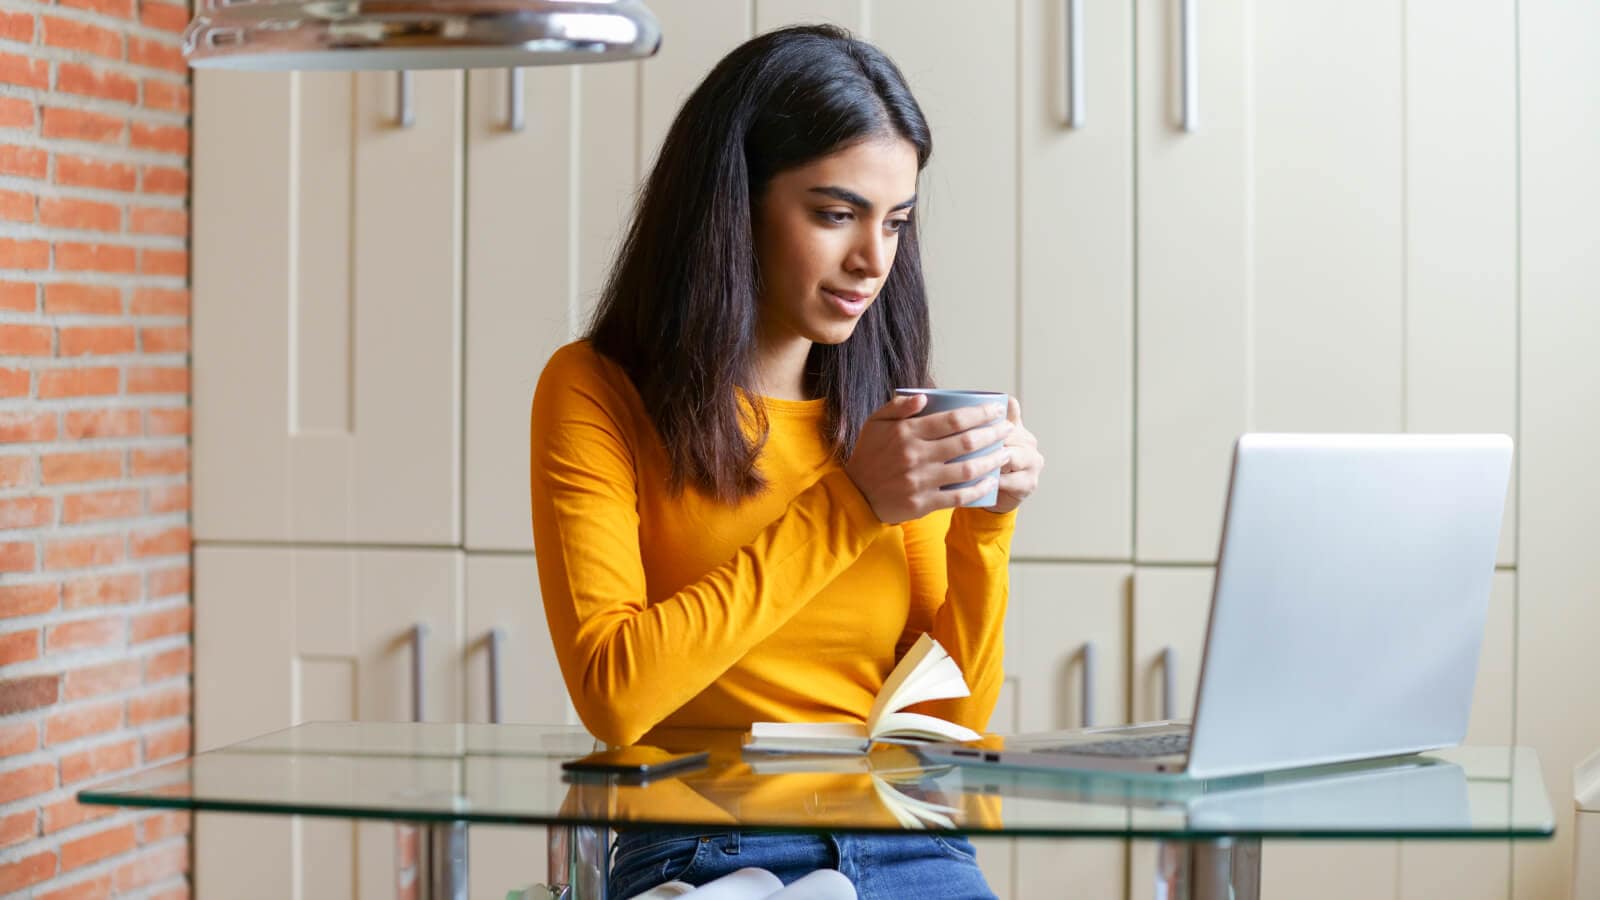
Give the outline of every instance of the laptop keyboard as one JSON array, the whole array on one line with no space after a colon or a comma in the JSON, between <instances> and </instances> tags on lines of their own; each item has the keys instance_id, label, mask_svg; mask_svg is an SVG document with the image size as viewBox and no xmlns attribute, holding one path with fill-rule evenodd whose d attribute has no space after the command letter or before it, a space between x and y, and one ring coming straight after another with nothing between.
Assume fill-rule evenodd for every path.
<instances>
[{"instance_id":1,"label":"laptop keyboard","mask_svg":"<svg viewBox=\"0 0 1600 900\"><path fill-rule=\"evenodd\" d=\"M1187 753L1189 746L1189 733L1170 733L1159 735L1071 744L1041 749L1045 752L1056 752L1095 756L1130 758L1142 758L1182 754Z\"/></svg>"}]
</instances>

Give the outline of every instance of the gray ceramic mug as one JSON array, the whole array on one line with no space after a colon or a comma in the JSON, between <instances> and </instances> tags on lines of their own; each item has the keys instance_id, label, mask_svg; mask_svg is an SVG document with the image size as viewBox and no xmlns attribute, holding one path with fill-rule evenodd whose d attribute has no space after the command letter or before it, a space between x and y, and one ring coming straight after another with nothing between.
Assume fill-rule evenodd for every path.
<instances>
[{"instance_id":1,"label":"gray ceramic mug","mask_svg":"<svg viewBox=\"0 0 1600 900\"><path fill-rule=\"evenodd\" d=\"M926 388L896 388L896 395L925 395L928 401L916 417L945 412L963 407L998 403L1003 409L1008 406L1009 398L1007 394L999 392ZM1004 445L1002 440L954 458L950 462L963 461L992 453L997 455ZM984 495L963 505L969 507L984 508L995 505L998 500L998 484ZM961 488L975 484L992 475L998 474L998 462L996 469L975 479L943 486L947 490ZM986 425L1002 421L1007 417L1004 412Z\"/></svg>"}]
</instances>

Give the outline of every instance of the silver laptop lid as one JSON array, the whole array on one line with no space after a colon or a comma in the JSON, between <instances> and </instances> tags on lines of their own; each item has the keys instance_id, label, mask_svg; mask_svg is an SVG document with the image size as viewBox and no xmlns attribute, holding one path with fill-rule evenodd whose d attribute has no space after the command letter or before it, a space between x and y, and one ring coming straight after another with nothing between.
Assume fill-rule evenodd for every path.
<instances>
[{"instance_id":1,"label":"silver laptop lid","mask_svg":"<svg viewBox=\"0 0 1600 900\"><path fill-rule=\"evenodd\" d=\"M1504 435L1246 435L1236 445L1187 773L1204 778L1424 750L1460 743L1467 727L1512 457L1512 441Z\"/></svg>"}]
</instances>

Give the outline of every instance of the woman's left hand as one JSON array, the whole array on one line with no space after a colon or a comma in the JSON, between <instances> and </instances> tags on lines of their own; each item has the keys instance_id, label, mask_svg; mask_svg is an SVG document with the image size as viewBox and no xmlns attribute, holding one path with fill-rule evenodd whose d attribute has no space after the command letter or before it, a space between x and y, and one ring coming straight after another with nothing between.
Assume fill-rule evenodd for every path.
<instances>
[{"instance_id":1,"label":"woman's left hand","mask_svg":"<svg viewBox=\"0 0 1600 900\"><path fill-rule=\"evenodd\" d=\"M1014 427L1004 440L1003 450L1009 452L1011 459L1001 468L997 504L986 509L993 513L1005 513L1016 509L1037 487L1040 473L1044 465L1044 457L1039 451L1037 438L1023 425L1019 401L1014 397L1010 397L1006 416Z\"/></svg>"}]
</instances>

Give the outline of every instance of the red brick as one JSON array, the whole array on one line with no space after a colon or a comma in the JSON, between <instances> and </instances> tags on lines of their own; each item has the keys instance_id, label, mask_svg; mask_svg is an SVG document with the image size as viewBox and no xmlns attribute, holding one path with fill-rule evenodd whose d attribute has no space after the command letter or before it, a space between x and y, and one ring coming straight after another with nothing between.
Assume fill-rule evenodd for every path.
<instances>
[{"instance_id":1,"label":"red brick","mask_svg":"<svg viewBox=\"0 0 1600 900\"><path fill-rule=\"evenodd\" d=\"M47 628L46 650L52 653L109 646L119 644L123 641L126 631L125 619L119 615L111 615L98 618L66 622Z\"/></svg>"},{"instance_id":2,"label":"red brick","mask_svg":"<svg viewBox=\"0 0 1600 900\"><path fill-rule=\"evenodd\" d=\"M47 269L50 264L50 250L48 242L37 240L2 238L0 242L0 269Z\"/></svg>"},{"instance_id":3,"label":"red brick","mask_svg":"<svg viewBox=\"0 0 1600 900\"><path fill-rule=\"evenodd\" d=\"M34 195L30 193L0 190L0 219L27 224L33 223L35 219L36 200ZM0 111L3 111L3 105L5 98L0 98Z\"/></svg>"},{"instance_id":4,"label":"red brick","mask_svg":"<svg viewBox=\"0 0 1600 900\"><path fill-rule=\"evenodd\" d=\"M34 900L105 900L111 896L112 886L112 873L104 873L68 884L45 893L34 894ZM59 879L55 884L62 884Z\"/></svg>"},{"instance_id":5,"label":"red brick","mask_svg":"<svg viewBox=\"0 0 1600 900\"><path fill-rule=\"evenodd\" d=\"M35 105L32 100L16 97L0 97L0 128L25 129L31 130L35 124ZM0 21L3 21L4 13L0 13Z\"/></svg>"},{"instance_id":6,"label":"red brick","mask_svg":"<svg viewBox=\"0 0 1600 900\"><path fill-rule=\"evenodd\" d=\"M107 480L122 477L122 452L114 450L97 451L53 454L41 457L40 461L43 483L47 485Z\"/></svg>"},{"instance_id":7,"label":"red brick","mask_svg":"<svg viewBox=\"0 0 1600 900\"><path fill-rule=\"evenodd\" d=\"M35 722L25 721L0 726L0 757L9 757L32 752L38 748L39 744L38 726Z\"/></svg>"},{"instance_id":8,"label":"red brick","mask_svg":"<svg viewBox=\"0 0 1600 900\"><path fill-rule=\"evenodd\" d=\"M143 353L180 353L187 352L189 348L189 331L187 326L175 326L173 327L149 327L140 330L140 345Z\"/></svg>"},{"instance_id":9,"label":"red brick","mask_svg":"<svg viewBox=\"0 0 1600 900\"><path fill-rule=\"evenodd\" d=\"M134 15L134 0L57 0L60 6L80 9L118 18L132 19Z\"/></svg>"},{"instance_id":10,"label":"red brick","mask_svg":"<svg viewBox=\"0 0 1600 900\"><path fill-rule=\"evenodd\" d=\"M165 680L190 674L192 663L192 652L190 647L186 645L149 656L145 662L144 679L145 683L155 683Z\"/></svg>"},{"instance_id":11,"label":"red brick","mask_svg":"<svg viewBox=\"0 0 1600 900\"><path fill-rule=\"evenodd\" d=\"M0 715L8 715L51 706L57 703L59 695L59 675L48 675L23 677L0 680ZM24 633L36 636L37 632ZM0 804L8 802L0 798Z\"/></svg>"},{"instance_id":12,"label":"red brick","mask_svg":"<svg viewBox=\"0 0 1600 900\"><path fill-rule=\"evenodd\" d=\"M166 838L189 833L192 829L192 814L185 812L158 812L149 815L141 821L141 844L151 844ZM147 753L146 759L150 758Z\"/></svg>"},{"instance_id":13,"label":"red brick","mask_svg":"<svg viewBox=\"0 0 1600 900\"><path fill-rule=\"evenodd\" d=\"M136 517L141 513L141 498L138 489L125 489L74 494L63 497L61 523L67 525Z\"/></svg>"},{"instance_id":14,"label":"red brick","mask_svg":"<svg viewBox=\"0 0 1600 900\"><path fill-rule=\"evenodd\" d=\"M47 106L42 109L42 121L41 134L47 138L105 143L120 142L125 122L122 117L72 108Z\"/></svg>"},{"instance_id":15,"label":"red brick","mask_svg":"<svg viewBox=\"0 0 1600 900\"><path fill-rule=\"evenodd\" d=\"M38 812L32 808L20 812L0 817L0 849L31 840L38 835Z\"/></svg>"},{"instance_id":16,"label":"red brick","mask_svg":"<svg viewBox=\"0 0 1600 900\"><path fill-rule=\"evenodd\" d=\"M56 91L133 104L138 103L139 85L135 80L115 72L98 71L89 66L61 61L57 68Z\"/></svg>"},{"instance_id":17,"label":"red brick","mask_svg":"<svg viewBox=\"0 0 1600 900\"><path fill-rule=\"evenodd\" d=\"M130 475L134 477L182 474L187 472L189 463L188 450L183 447L161 450L133 449L130 454Z\"/></svg>"},{"instance_id":18,"label":"red brick","mask_svg":"<svg viewBox=\"0 0 1600 900\"><path fill-rule=\"evenodd\" d=\"M27 584L0 585L0 618L11 618L40 614L54 610L59 603L60 588L58 584L52 582Z\"/></svg>"},{"instance_id":19,"label":"red brick","mask_svg":"<svg viewBox=\"0 0 1600 900\"><path fill-rule=\"evenodd\" d=\"M39 658L39 629L30 629L0 635L0 666L30 661ZM6 690L24 690L16 686L16 682L0 682ZM15 697L0 701L0 708L4 708L8 701L15 701Z\"/></svg>"},{"instance_id":20,"label":"red brick","mask_svg":"<svg viewBox=\"0 0 1600 900\"><path fill-rule=\"evenodd\" d=\"M105 806L84 806L69 798L44 807L44 833L48 835L87 821L103 818L119 812L118 808Z\"/></svg>"},{"instance_id":21,"label":"red brick","mask_svg":"<svg viewBox=\"0 0 1600 900\"><path fill-rule=\"evenodd\" d=\"M51 525L54 517L54 499L49 497L19 497L15 498L0 499L0 531L18 529L33 529Z\"/></svg>"},{"instance_id":22,"label":"red brick","mask_svg":"<svg viewBox=\"0 0 1600 900\"><path fill-rule=\"evenodd\" d=\"M60 763L60 780L63 787L83 780L126 770L138 765L138 741L128 740L123 742L95 747L87 750L63 756Z\"/></svg>"},{"instance_id":23,"label":"red brick","mask_svg":"<svg viewBox=\"0 0 1600 900\"><path fill-rule=\"evenodd\" d=\"M188 871L189 853L185 842L176 842L170 846L148 850L130 861L118 866L115 877L118 894L181 875Z\"/></svg>"},{"instance_id":24,"label":"red brick","mask_svg":"<svg viewBox=\"0 0 1600 900\"><path fill-rule=\"evenodd\" d=\"M121 210L117 205L71 198L43 198L39 204L39 217L41 224L52 228L120 232L122 224Z\"/></svg>"},{"instance_id":25,"label":"red brick","mask_svg":"<svg viewBox=\"0 0 1600 900\"><path fill-rule=\"evenodd\" d=\"M34 31L34 22L33 15L29 12L22 12L12 13L0 9L0 38L21 43L32 43Z\"/></svg>"},{"instance_id":26,"label":"red brick","mask_svg":"<svg viewBox=\"0 0 1600 900\"><path fill-rule=\"evenodd\" d=\"M191 626L190 606L185 605L137 615L132 619L129 643L135 644L176 635L188 634ZM187 544L187 536L185 532L185 547Z\"/></svg>"},{"instance_id":27,"label":"red brick","mask_svg":"<svg viewBox=\"0 0 1600 900\"><path fill-rule=\"evenodd\" d=\"M186 365L182 367L131 367L128 371L126 390L128 394L186 394L189 387L189 371Z\"/></svg>"},{"instance_id":28,"label":"red brick","mask_svg":"<svg viewBox=\"0 0 1600 900\"><path fill-rule=\"evenodd\" d=\"M184 31L190 18L187 5L143 1L140 6L140 22L148 27L180 34Z\"/></svg>"},{"instance_id":29,"label":"red brick","mask_svg":"<svg viewBox=\"0 0 1600 900\"><path fill-rule=\"evenodd\" d=\"M173 757L182 757L190 754L191 734L188 725L177 728L152 734L145 738L144 749L144 758L148 763Z\"/></svg>"},{"instance_id":30,"label":"red brick","mask_svg":"<svg viewBox=\"0 0 1600 900\"><path fill-rule=\"evenodd\" d=\"M141 665L138 659L121 659L113 662L66 672L63 688L63 702L110 695L127 691L139 686L141 682Z\"/></svg>"},{"instance_id":31,"label":"red brick","mask_svg":"<svg viewBox=\"0 0 1600 900\"><path fill-rule=\"evenodd\" d=\"M150 109L173 111L186 114L190 112L191 96L188 86L158 79L144 79L143 84L143 105Z\"/></svg>"},{"instance_id":32,"label":"red brick","mask_svg":"<svg viewBox=\"0 0 1600 900\"><path fill-rule=\"evenodd\" d=\"M185 170L162 166L145 166L141 171L142 186L141 190L146 193L177 195L186 195L188 191L188 174Z\"/></svg>"},{"instance_id":33,"label":"red brick","mask_svg":"<svg viewBox=\"0 0 1600 900\"><path fill-rule=\"evenodd\" d=\"M130 146L135 149L147 150L186 156L189 150L189 128L178 126L152 125L135 122L130 125Z\"/></svg>"},{"instance_id":34,"label":"red brick","mask_svg":"<svg viewBox=\"0 0 1600 900\"><path fill-rule=\"evenodd\" d=\"M135 727L145 725L159 720L186 717L190 710L188 686L181 686L153 692L142 696L131 698L128 702L128 724Z\"/></svg>"},{"instance_id":35,"label":"red brick","mask_svg":"<svg viewBox=\"0 0 1600 900\"><path fill-rule=\"evenodd\" d=\"M81 51L119 61L123 58L121 33L113 30L72 20L47 15L43 17L45 45Z\"/></svg>"},{"instance_id":36,"label":"red brick","mask_svg":"<svg viewBox=\"0 0 1600 900\"><path fill-rule=\"evenodd\" d=\"M14 488L31 486L33 482L34 463L32 457L17 455L10 456L0 456L0 488ZM4 571L4 564L0 561L0 571ZM0 559L5 555L0 550Z\"/></svg>"},{"instance_id":37,"label":"red brick","mask_svg":"<svg viewBox=\"0 0 1600 900\"><path fill-rule=\"evenodd\" d=\"M110 732L123 726L123 702L119 700L53 714L46 719L45 744L50 746L88 736Z\"/></svg>"},{"instance_id":38,"label":"red brick","mask_svg":"<svg viewBox=\"0 0 1600 900\"><path fill-rule=\"evenodd\" d=\"M130 822L75 840L63 842L60 847L60 867L63 872L106 858L128 852L137 846L135 826Z\"/></svg>"},{"instance_id":39,"label":"red brick","mask_svg":"<svg viewBox=\"0 0 1600 900\"><path fill-rule=\"evenodd\" d=\"M45 851L23 858L16 862L0 865L0 894L10 894L39 883L53 876L56 871L56 856L54 851Z\"/></svg>"},{"instance_id":40,"label":"red brick","mask_svg":"<svg viewBox=\"0 0 1600 900\"><path fill-rule=\"evenodd\" d=\"M188 66L179 47L166 41L147 39L130 35L128 39L127 56L128 61L136 65L162 69L179 74L187 74Z\"/></svg>"},{"instance_id":41,"label":"red brick","mask_svg":"<svg viewBox=\"0 0 1600 900\"><path fill-rule=\"evenodd\" d=\"M140 272L147 275L188 276L188 252L181 250L166 250L146 249L141 253Z\"/></svg>"},{"instance_id":42,"label":"red brick","mask_svg":"<svg viewBox=\"0 0 1600 900\"><path fill-rule=\"evenodd\" d=\"M38 394L41 399L115 395L120 391L120 373L115 367L100 367L79 369L54 369L41 372Z\"/></svg>"},{"instance_id":43,"label":"red brick","mask_svg":"<svg viewBox=\"0 0 1600 900\"><path fill-rule=\"evenodd\" d=\"M52 330L47 326L0 324L0 356L51 356L52 340Z\"/></svg>"},{"instance_id":44,"label":"red brick","mask_svg":"<svg viewBox=\"0 0 1600 900\"><path fill-rule=\"evenodd\" d=\"M136 249L128 246L105 244L92 244L73 242L57 242L55 246L56 254L56 267L58 271L93 271L130 274L137 270Z\"/></svg>"},{"instance_id":45,"label":"red brick","mask_svg":"<svg viewBox=\"0 0 1600 900\"><path fill-rule=\"evenodd\" d=\"M45 547L44 568L51 571L106 565L121 561L124 553L124 540L120 534L94 537L62 539L48 542ZM70 626L58 626L57 630Z\"/></svg>"},{"instance_id":46,"label":"red brick","mask_svg":"<svg viewBox=\"0 0 1600 900\"><path fill-rule=\"evenodd\" d=\"M0 572L24 572L33 571L36 566L35 548L33 542L6 542L0 544Z\"/></svg>"},{"instance_id":47,"label":"red brick","mask_svg":"<svg viewBox=\"0 0 1600 900\"><path fill-rule=\"evenodd\" d=\"M0 411L0 443L18 443L50 441L55 439L57 433L56 416L54 412Z\"/></svg>"},{"instance_id":48,"label":"red brick","mask_svg":"<svg viewBox=\"0 0 1600 900\"><path fill-rule=\"evenodd\" d=\"M130 212L129 229L131 233L149 234L185 237L188 233L188 213L182 209L158 207L131 207Z\"/></svg>"},{"instance_id":49,"label":"red brick","mask_svg":"<svg viewBox=\"0 0 1600 900\"><path fill-rule=\"evenodd\" d=\"M65 582L63 592L63 607L70 610L98 606L131 604L139 600L142 592L140 575L136 573L119 573L78 578Z\"/></svg>"},{"instance_id":50,"label":"red brick","mask_svg":"<svg viewBox=\"0 0 1600 900\"><path fill-rule=\"evenodd\" d=\"M152 600L176 595L187 594L190 588L191 572L187 565L174 568L156 570L149 572L149 595Z\"/></svg>"},{"instance_id":51,"label":"red brick","mask_svg":"<svg viewBox=\"0 0 1600 900\"><path fill-rule=\"evenodd\" d=\"M31 283L0 280L0 310L15 312L31 313L37 309L37 285Z\"/></svg>"},{"instance_id":52,"label":"red brick","mask_svg":"<svg viewBox=\"0 0 1600 900\"><path fill-rule=\"evenodd\" d=\"M134 329L130 326L109 327L74 327L61 329L59 355L63 357L90 355L112 355L132 353L137 349Z\"/></svg>"},{"instance_id":53,"label":"red brick","mask_svg":"<svg viewBox=\"0 0 1600 900\"><path fill-rule=\"evenodd\" d=\"M46 60L34 58L28 55L0 52L0 82L43 90L49 87L49 64Z\"/></svg>"},{"instance_id":54,"label":"red brick","mask_svg":"<svg viewBox=\"0 0 1600 900\"><path fill-rule=\"evenodd\" d=\"M120 289L116 287L67 283L55 283L45 285L44 307L46 315L85 314L100 315L118 315L122 313L122 301Z\"/></svg>"},{"instance_id":55,"label":"red brick","mask_svg":"<svg viewBox=\"0 0 1600 900\"><path fill-rule=\"evenodd\" d=\"M31 392L32 382L32 374L30 370L24 369L15 369L0 367L0 398L13 397L26 397Z\"/></svg>"},{"instance_id":56,"label":"red brick","mask_svg":"<svg viewBox=\"0 0 1600 900\"><path fill-rule=\"evenodd\" d=\"M130 538L130 557L137 559L158 556L186 554L190 551L190 532L186 526L155 531L134 532Z\"/></svg>"},{"instance_id":57,"label":"red brick","mask_svg":"<svg viewBox=\"0 0 1600 900\"><path fill-rule=\"evenodd\" d=\"M153 436L178 435L188 435L190 422L189 410L185 408L172 408L150 409L147 414L146 434Z\"/></svg>"},{"instance_id":58,"label":"red brick","mask_svg":"<svg viewBox=\"0 0 1600 900\"><path fill-rule=\"evenodd\" d=\"M170 316L188 316L190 297L187 289L140 288L135 291L131 311L135 315Z\"/></svg>"},{"instance_id":59,"label":"red brick","mask_svg":"<svg viewBox=\"0 0 1600 900\"><path fill-rule=\"evenodd\" d=\"M84 439L138 436L141 432L140 411L131 409L79 409L65 412L63 429L66 436L73 439Z\"/></svg>"},{"instance_id":60,"label":"red brick","mask_svg":"<svg viewBox=\"0 0 1600 900\"><path fill-rule=\"evenodd\" d=\"M35 179L43 179L48 171L48 151L32 147L6 145L0 147L0 174Z\"/></svg>"},{"instance_id":61,"label":"red brick","mask_svg":"<svg viewBox=\"0 0 1600 900\"><path fill-rule=\"evenodd\" d=\"M52 790L57 786L55 766L48 763L41 763L0 774L0 804L8 803Z\"/></svg>"},{"instance_id":62,"label":"red brick","mask_svg":"<svg viewBox=\"0 0 1600 900\"><path fill-rule=\"evenodd\" d=\"M55 183L67 186L90 187L118 191L133 191L137 186L137 171L131 164L103 161L91 158L58 153L56 157L56 168Z\"/></svg>"},{"instance_id":63,"label":"red brick","mask_svg":"<svg viewBox=\"0 0 1600 900\"><path fill-rule=\"evenodd\" d=\"M190 490L187 484L153 487L147 491L148 502L147 507L150 514L185 512L190 509Z\"/></svg>"}]
</instances>

